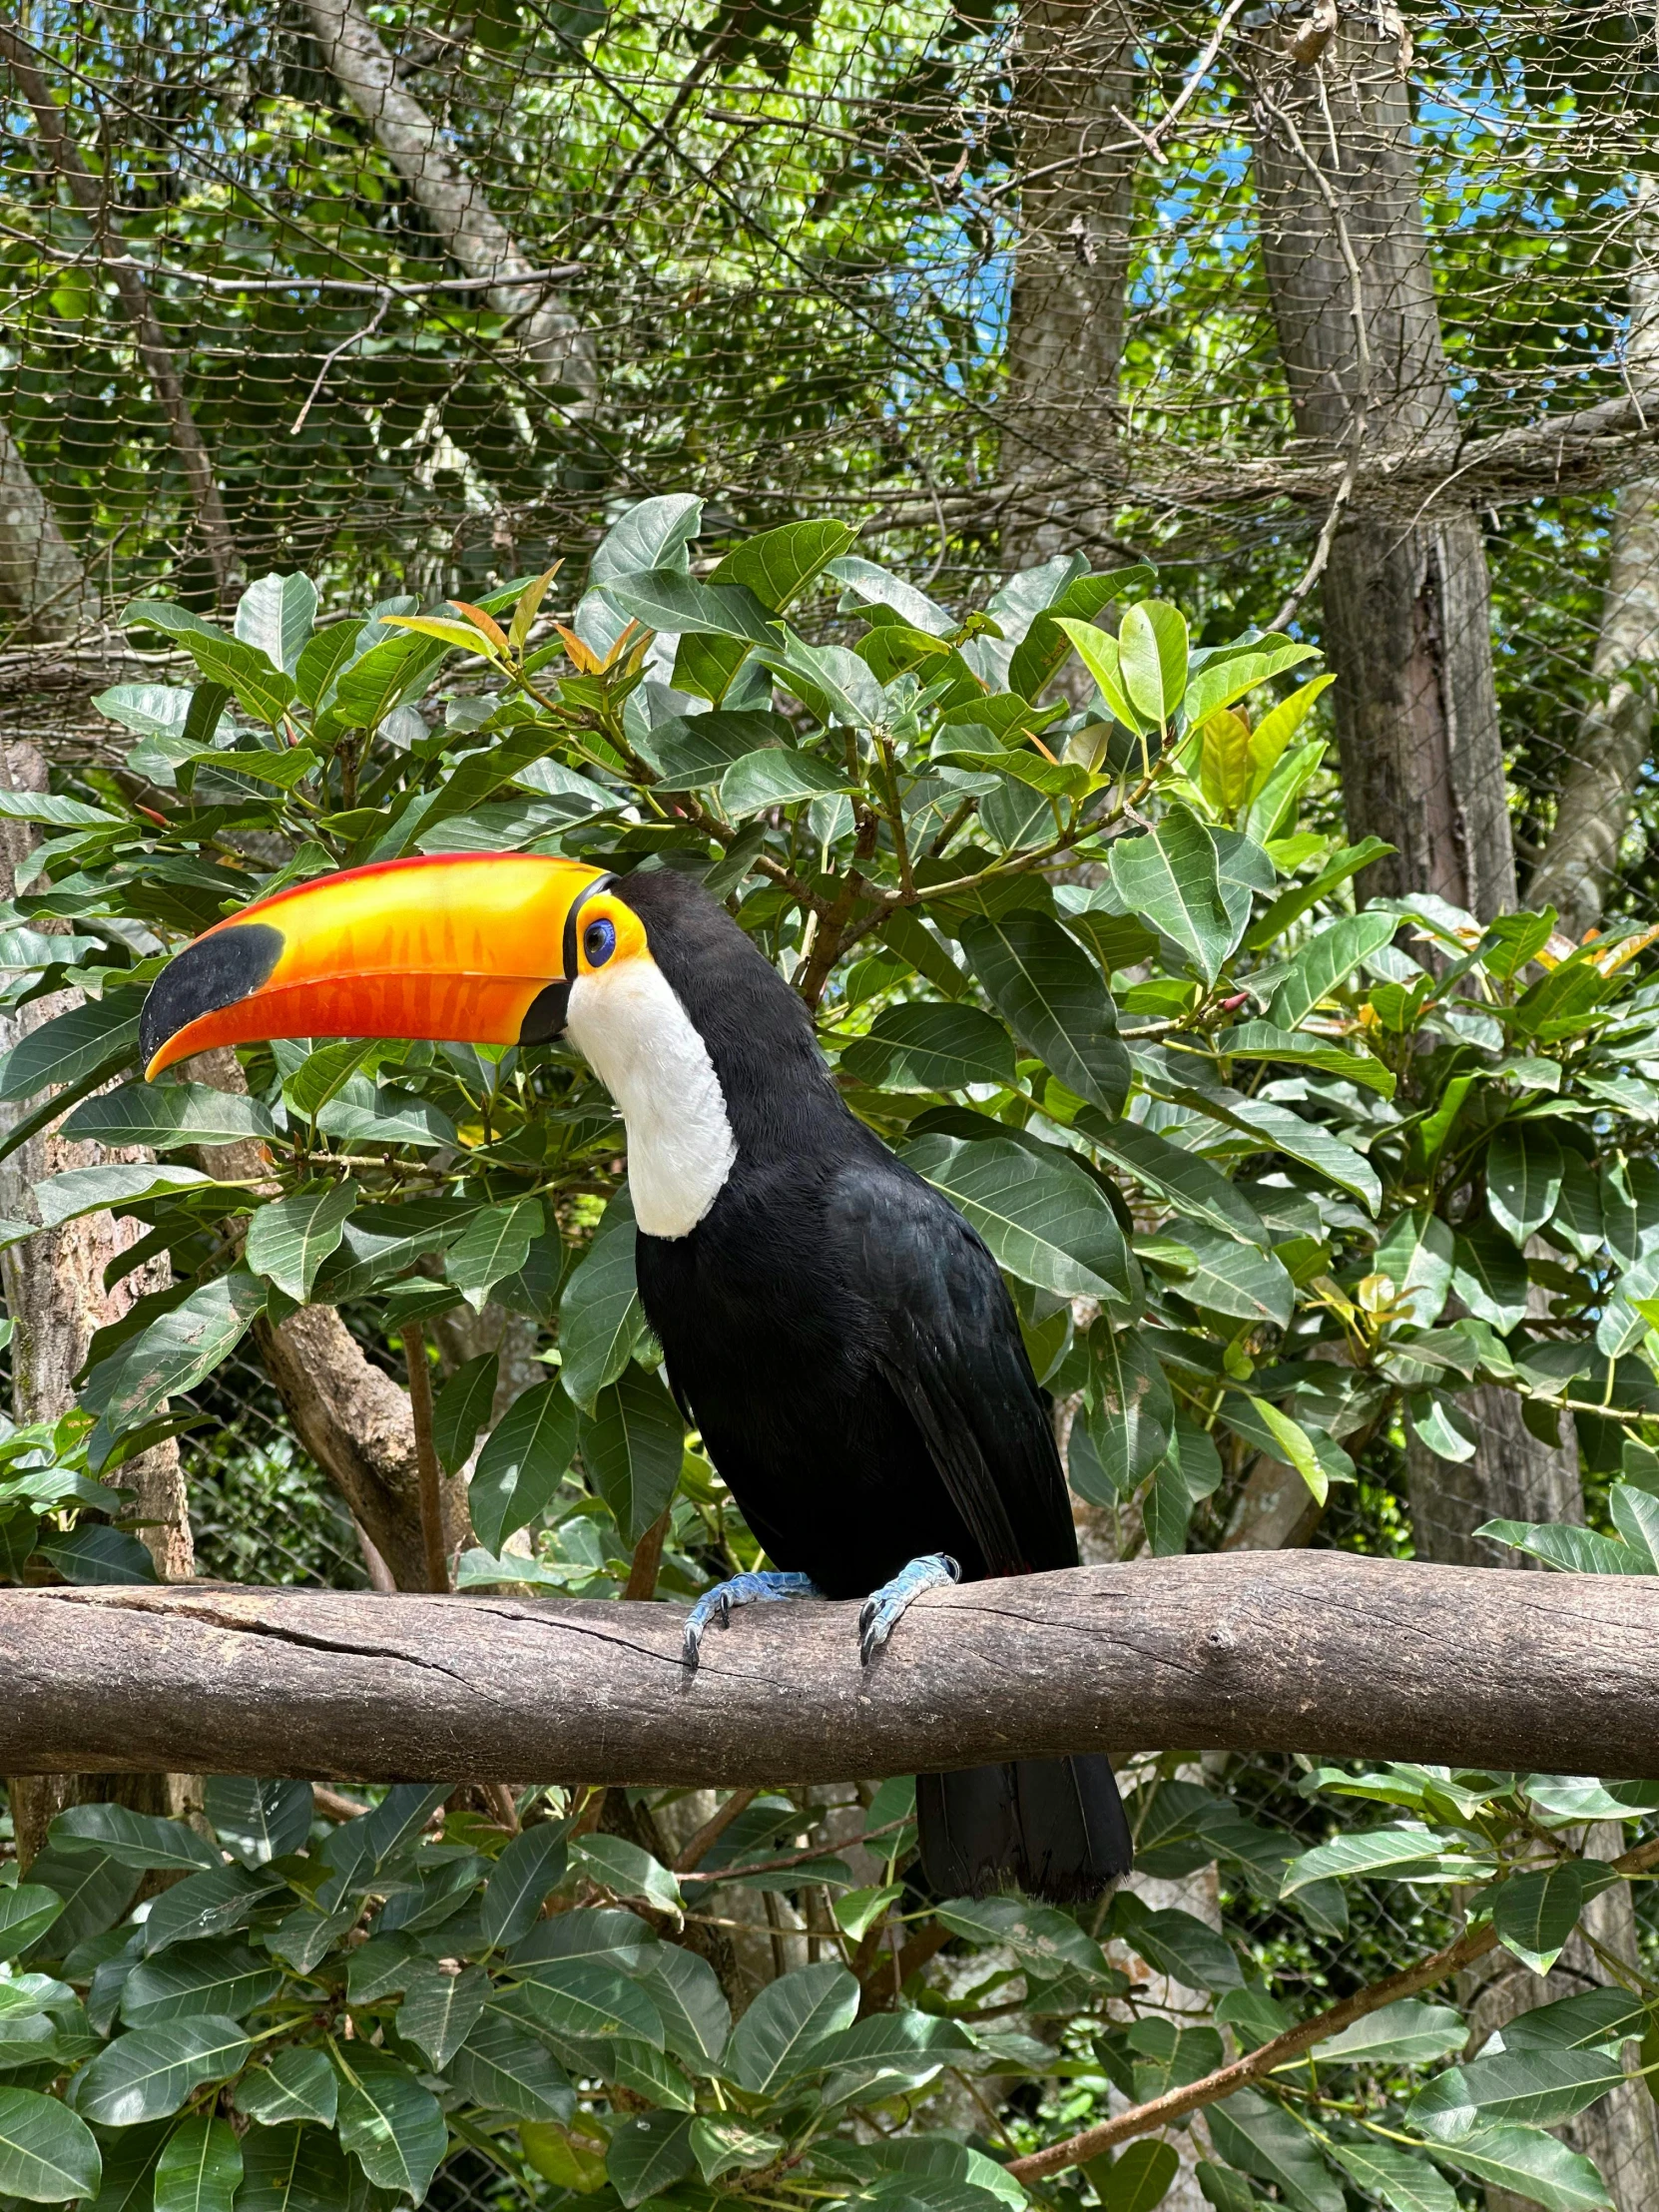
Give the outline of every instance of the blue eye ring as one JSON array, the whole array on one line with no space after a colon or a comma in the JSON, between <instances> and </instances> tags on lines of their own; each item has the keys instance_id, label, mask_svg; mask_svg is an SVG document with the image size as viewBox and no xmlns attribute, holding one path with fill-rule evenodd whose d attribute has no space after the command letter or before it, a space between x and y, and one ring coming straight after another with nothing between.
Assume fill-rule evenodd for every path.
<instances>
[{"instance_id":1,"label":"blue eye ring","mask_svg":"<svg viewBox=\"0 0 1659 2212\"><path fill-rule=\"evenodd\" d=\"M616 931L613 922L607 918L598 917L587 924L583 932L583 953L589 968L598 968L608 961L616 947Z\"/></svg>"}]
</instances>

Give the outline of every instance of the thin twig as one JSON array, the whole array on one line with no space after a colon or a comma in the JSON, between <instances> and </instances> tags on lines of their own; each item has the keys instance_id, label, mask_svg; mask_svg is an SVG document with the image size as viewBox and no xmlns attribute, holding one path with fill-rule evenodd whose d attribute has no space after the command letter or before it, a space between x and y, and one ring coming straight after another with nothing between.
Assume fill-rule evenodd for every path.
<instances>
[{"instance_id":1,"label":"thin twig","mask_svg":"<svg viewBox=\"0 0 1659 2212\"><path fill-rule=\"evenodd\" d=\"M431 1388L423 1329L418 1322L404 1321L401 1332L408 1377L408 1389L415 1443L421 1526L428 1586L433 1593L447 1593L450 1587L442 1511L441 1474L434 1441Z\"/></svg>"},{"instance_id":2,"label":"thin twig","mask_svg":"<svg viewBox=\"0 0 1659 2212\"><path fill-rule=\"evenodd\" d=\"M369 321L359 329L350 333L324 357L311 387L288 433L290 437L298 436L312 406L322 389L331 366L352 344L365 340L377 329L391 303L393 293L385 290Z\"/></svg>"},{"instance_id":3,"label":"thin twig","mask_svg":"<svg viewBox=\"0 0 1659 2212\"><path fill-rule=\"evenodd\" d=\"M681 1875L690 1874L727 1829L748 1807L760 1793L758 1787L735 1791L709 1820L696 1831L674 1862L674 1870Z\"/></svg>"},{"instance_id":4,"label":"thin twig","mask_svg":"<svg viewBox=\"0 0 1659 2212\"><path fill-rule=\"evenodd\" d=\"M1010 2163L1006 2171L1022 2182L1031 2183L1099 2156L1121 2142L1159 2130L1273 2072L1365 2016L1447 1978L1497 1946L1496 1928L1488 1921L1412 1966L1357 1992L1210 2074ZM1610 1863L1613 1874L1627 1879L1659 1864L1659 1839L1652 1839Z\"/></svg>"}]
</instances>

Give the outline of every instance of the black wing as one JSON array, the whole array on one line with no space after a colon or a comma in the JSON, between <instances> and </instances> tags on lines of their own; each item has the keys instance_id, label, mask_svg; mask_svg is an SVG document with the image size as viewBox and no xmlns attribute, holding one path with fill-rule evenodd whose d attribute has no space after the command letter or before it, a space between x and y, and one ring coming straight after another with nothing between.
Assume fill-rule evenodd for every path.
<instances>
[{"instance_id":1,"label":"black wing","mask_svg":"<svg viewBox=\"0 0 1659 2212\"><path fill-rule=\"evenodd\" d=\"M969 1527L992 1574L1061 1567L1077 1563L1075 1531L1046 1398L1032 1373L1010 1298L990 1252L954 1207L894 1159L866 1156L839 1170L827 1197L830 1269L867 1307L875 1360L921 1433L952 1501Z\"/></svg>"}]
</instances>

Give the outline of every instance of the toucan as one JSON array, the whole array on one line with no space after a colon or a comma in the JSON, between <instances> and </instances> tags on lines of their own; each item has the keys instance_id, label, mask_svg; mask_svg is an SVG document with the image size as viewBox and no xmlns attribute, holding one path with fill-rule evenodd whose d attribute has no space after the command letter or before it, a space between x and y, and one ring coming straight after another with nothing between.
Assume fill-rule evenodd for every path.
<instances>
[{"instance_id":1,"label":"toucan","mask_svg":"<svg viewBox=\"0 0 1659 2212\"><path fill-rule=\"evenodd\" d=\"M699 1599L686 1622L685 1663L694 1670L706 1628L746 1603L810 1595L860 1599L861 1658L869 1664L913 1597L930 1586L1076 1565L1077 1544L1050 1415L996 1263L968 1222L849 1112L821 1057L805 1002L718 901L688 874L660 865L620 875L552 855L494 854L393 859L280 890L215 926L176 955L146 997L140 1039L149 1077L209 1047L284 1037L383 1037L534 1045L567 1038L609 1088L625 1122L640 1296L676 1397L774 1565L724 1582ZM918 1819L924 1878L939 1896L1009 1888L1062 1904L1100 1896L1131 1864L1127 1823L1107 1759L1030 1759L919 1777Z\"/></svg>"}]
</instances>

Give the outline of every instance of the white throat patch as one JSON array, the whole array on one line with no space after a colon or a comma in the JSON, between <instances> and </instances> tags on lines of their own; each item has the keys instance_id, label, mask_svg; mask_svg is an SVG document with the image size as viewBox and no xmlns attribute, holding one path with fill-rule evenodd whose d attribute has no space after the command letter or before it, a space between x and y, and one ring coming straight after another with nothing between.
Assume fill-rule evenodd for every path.
<instances>
[{"instance_id":1,"label":"white throat patch","mask_svg":"<svg viewBox=\"0 0 1659 2212\"><path fill-rule=\"evenodd\" d=\"M729 1177L738 1155L724 1096L705 1042L662 972L649 958L630 958L577 978L568 996L568 1035L609 1089L623 1116L628 1134L629 1185L637 1224L647 1234L671 1240L686 1236L706 1216Z\"/></svg>"}]
</instances>

